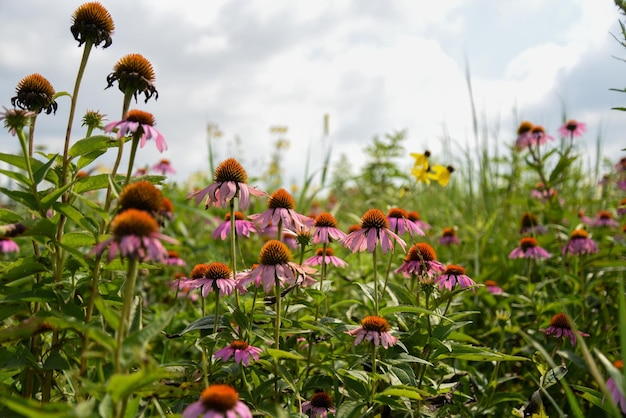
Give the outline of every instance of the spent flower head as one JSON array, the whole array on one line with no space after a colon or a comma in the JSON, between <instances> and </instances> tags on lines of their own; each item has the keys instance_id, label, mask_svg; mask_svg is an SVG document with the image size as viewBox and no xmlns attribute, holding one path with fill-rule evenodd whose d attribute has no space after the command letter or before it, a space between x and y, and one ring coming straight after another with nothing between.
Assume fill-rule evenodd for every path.
<instances>
[{"instance_id":1,"label":"spent flower head","mask_svg":"<svg viewBox=\"0 0 626 418\"><path fill-rule=\"evenodd\" d=\"M115 27L113 20L107 9L98 2L89 2L83 4L76 9L72 16L72 25L70 29L76 41L78 41L80 46L86 43L90 43L97 47L104 42L102 48L106 48L112 44L111 34L113 34Z\"/></svg>"},{"instance_id":2,"label":"spent flower head","mask_svg":"<svg viewBox=\"0 0 626 418\"><path fill-rule=\"evenodd\" d=\"M113 71L107 77L107 88L111 88L117 80L119 90L125 95L132 95L137 102L138 94L144 94L146 103L153 95L158 100L158 92L154 86L155 74L152 64L144 57L141 54L134 53L123 56L115 65Z\"/></svg>"},{"instance_id":3,"label":"spent flower head","mask_svg":"<svg viewBox=\"0 0 626 418\"><path fill-rule=\"evenodd\" d=\"M44 111L48 114L56 112L58 106L55 100L55 91L50 82L40 74L34 73L23 78L18 84L16 88L16 95L11 99L11 103L14 107L18 107L24 110L31 111L38 114Z\"/></svg>"}]
</instances>

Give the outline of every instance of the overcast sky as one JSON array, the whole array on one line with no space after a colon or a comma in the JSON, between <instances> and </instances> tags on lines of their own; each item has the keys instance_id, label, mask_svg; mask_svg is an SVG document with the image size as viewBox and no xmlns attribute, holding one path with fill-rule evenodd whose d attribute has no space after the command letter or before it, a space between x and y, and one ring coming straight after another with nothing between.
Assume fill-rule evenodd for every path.
<instances>
[{"instance_id":1,"label":"overcast sky","mask_svg":"<svg viewBox=\"0 0 626 418\"><path fill-rule=\"evenodd\" d=\"M268 163L274 135L269 132L271 126L287 126L290 143L284 162L286 183L301 182L309 144L318 152L323 141L323 117L328 113L334 160L346 153L355 169L363 162L362 150L376 135L407 130L406 151L433 150L435 160L444 131L458 144L473 143L470 105L464 70L469 63L476 106L496 141L503 146L514 140L517 123L524 118L543 125L555 136L565 110L567 116L588 123L588 132L584 139L592 153L599 132L604 140L603 154L615 160L625 152L626 113L611 110L612 106L626 106L626 95L608 90L626 86L626 64L614 57L626 58L626 52L611 35L618 35L620 15L611 0L445 0L327 0L305 1L283 0L103 0L116 25L111 47L92 51L78 103L78 114L90 108L107 114L110 120L120 119L122 96L117 87L106 90L106 78L119 58L130 53L141 53L154 65L159 100L133 102L132 107L153 113L170 149L160 155L152 142L139 152L138 163L151 165L167 157L178 172L174 179L182 181L195 171L207 171L206 127L210 123L218 125L224 136L215 143L218 161L232 155L239 159L252 177ZM48 78L58 92L72 89L82 50L70 34L71 15L83 1L20 0L0 2L0 104L9 107L18 82L25 76L37 72ZM60 97L57 116L42 115L37 121L37 142L46 144L48 150L61 152L69 100ZM0 134L2 152L19 151L16 141L4 131ZM321 162L320 152L313 153L313 169ZM77 124L73 137L79 140L82 132Z\"/></svg>"}]
</instances>

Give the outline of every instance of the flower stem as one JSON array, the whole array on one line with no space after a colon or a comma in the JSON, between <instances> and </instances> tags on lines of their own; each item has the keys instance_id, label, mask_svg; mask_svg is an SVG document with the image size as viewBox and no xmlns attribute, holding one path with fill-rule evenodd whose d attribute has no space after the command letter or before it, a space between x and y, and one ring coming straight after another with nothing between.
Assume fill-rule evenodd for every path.
<instances>
[{"instance_id":1,"label":"flower stem","mask_svg":"<svg viewBox=\"0 0 626 418\"><path fill-rule=\"evenodd\" d=\"M132 170L134 163L135 158L137 149L139 144L140 134L140 130L139 133L135 133L132 139L131 149L126 177L124 181L124 186L128 185L132 176Z\"/></svg>"},{"instance_id":2,"label":"flower stem","mask_svg":"<svg viewBox=\"0 0 626 418\"><path fill-rule=\"evenodd\" d=\"M379 311L378 288L377 265L377 253L376 248L375 246L373 253L372 251L373 265L373 269L374 291L374 299L375 311L375 315L379 316Z\"/></svg>"},{"instance_id":3,"label":"flower stem","mask_svg":"<svg viewBox=\"0 0 626 418\"><path fill-rule=\"evenodd\" d=\"M280 337L281 315L281 300L280 281L277 276L275 278L276 309L274 338L275 340L275 349L278 350L280 349ZM274 358L274 379L275 401L278 402L279 400L278 383L278 358Z\"/></svg>"},{"instance_id":4,"label":"flower stem","mask_svg":"<svg viewBox=\"0 0 626 418\"><path fill-rule=\"evenodd\" d=\"M230 211L230 249L231 265L231 269L233 280L235 280L236 276L237 267L236 260L236 225L234 199L231 199L229 207ZM235 300L237 308L239 308L239 292L237 288L235 288Z\"/></svg>"},{"instance_id":5,"label":"flower stem","mask_svg":"<svg viewBox=\"0 0 626 418\"><path fill-rule=\"evenodd\" d=\"M127 275L125 287L123 294L123 303L117 335L117 343L115 355L115 369L116 373L122 373L122 344L127 335L130 328L130 315L135 294L135 290L138 273L138 260L134 258L128 258Z\"/></svg>"}]
</instances>

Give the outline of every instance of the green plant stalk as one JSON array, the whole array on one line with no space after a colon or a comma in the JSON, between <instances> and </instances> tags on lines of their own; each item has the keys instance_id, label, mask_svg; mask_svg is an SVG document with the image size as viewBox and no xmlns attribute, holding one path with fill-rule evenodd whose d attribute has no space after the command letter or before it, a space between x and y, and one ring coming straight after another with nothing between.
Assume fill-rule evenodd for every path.
<instances>
[{"instance_id":1,"label":"green plant stalk","mask_svg":"<svg viewBox=\"0 0 626 418\"><path fill-rule=\"evenodd\" d=\"M392 261L393 261L394 249L392 248L390 252L389 259L386 270L384 284L381 295L384 297L386 290L390 273Z\"/></svg>"},{"instance_id":2,"label":"green plant stalk","mask_svg":"<svg viewBox=\"0 0 626 418\"><path fill-rule=\"evenodd\" d=\"M275 285L276 303L275 330L274 335L275 343L274 345L276 350L280 350L280 338L281 316L281 300L280 281L278 277L275 277ZM274 382L275 400L277 403L279 399L278 386L278 358L274 358Z\"/></svg>"},{"instance_id":3,"label":"green plant stalk","mask_svg":"<svg viewBox=\"0 0 626 418\"><path fill-rule=\"evenodd\" d=\"M135 290L137 279L139 261L135 258L128 258L127 275L125 287L123 294L123 303L117 332L115 357L114 360L116 373L122 373L122 347L124 339L127 337L130 326L130 315L135 294Z\"/></svg>"},{"instance_id":4,"label":"green plant stalk","mask_svg":"<svg viewBox=\"0 0 626 418\"><path fill-rule=\"evenodd\" d=\"M374 291L374 301L375 315L378 316L379 314L378 285L377 266L377 247L375 247L373 253L372 251L373 269Z\"/></svg>"},{"instance_id":5,"label":"green plant stalk","mask_svg":"<svg viewBox=\"0 0 626 418\"><path fill-rule=\"evenodd\" d=\"M230 249L231 267L232 277L234 281L236 278L237 265L236 260L236 250L237 242L236 229L236 225L234 199L231 199L229 203L230 219ZM236 307L240 309L239 296L239 292L237 288L235 288L235 297Z\"/></svg>"},{"instance_id":6,"label":"green plant stalk","mask_svg":"<svg viewBox=\"0 0 626 418\"><path fill-rule=\"evenodd\" d=\"M131 145L131 149L128 166L126 177L124 181L124 187L128 185L132 176L132 171L140 138L142 132L138 130L133 136Z\"/></svg>"},{"instance_id":7,"label":"green plant stalk","mask_svg":"<svg viewBox=\"0 0 626 418\"><path fill-rule=\"evenodd\" d=\"M208 387L209 383L208 377L209 371L209 365L208 367L209 358L208 351L205 345L202 345L202 355L203 377L203 382L205 387ZM206 302L204 297L201 297L201 301L202 317L204 318L206 315Z\"/></svg>"}]
</instances>

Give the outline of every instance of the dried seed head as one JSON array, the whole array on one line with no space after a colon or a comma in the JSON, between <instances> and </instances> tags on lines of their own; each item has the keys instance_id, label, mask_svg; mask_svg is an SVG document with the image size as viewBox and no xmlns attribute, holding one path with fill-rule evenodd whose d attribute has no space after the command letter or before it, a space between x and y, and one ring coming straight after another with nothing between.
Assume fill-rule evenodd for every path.
<instances>
[{"instance_id":1,"label":"dried seed head","mask_svg":"<svg viewBox=\"0 0 626 418\"><path fill-rule=\"evenodd\" d=\"M36 73L24 77L18 84L16 88L16 95L11 100L11 104L22 109L34 112L38 114L44 111L48 114L56 112L58 105L54 99L55 91L50 82L40 74Z\"/></svg>"},{"instance_id":2,"label":"dried seed head","mask_svg":"<svg viewBox=\"0 0 626 418\"><path fill-rule=\"evenodd\" d=\"M214 180L218 183L226 182L245 183L247 182L247 175L245 171L239 162L233 158L228 158L219 164L215 171L214 176Z\"/></svg>"},{"instance_id":3,"label":"dried seed head","mask_svg":"<svg viewBox=\"0 0 626 418\"><path fill-rule=\"evenodd\" d=\"M106 48L112 44L111 34L113 34L115 27L113 20L109 12L98 2L89 2L81 5L73 12L71 31L75 39L79 42L79 47L87 41L98 47L104 41L103 48Z\"/></svg>"},{"instance_id":4,"label":"dried seed head","mask_svg":"<svg viewBox=\"0 0 626 418\"><path fill-rule=\"evenodd\" d=\"M107 88L112 87L114 82L117 81L119 89L126 95L133 95L136 101L138 94L143 93L145 97L145 103L153 96L158 100L158 93L154 85L155 75L152 65L146 58L139 54L128 54L120 59L115 65L113 71L107 78Z\"/></svg>"}]
</instances>

